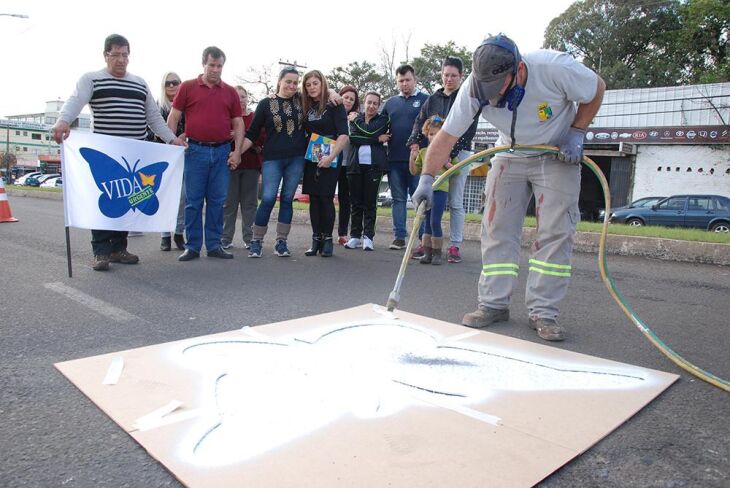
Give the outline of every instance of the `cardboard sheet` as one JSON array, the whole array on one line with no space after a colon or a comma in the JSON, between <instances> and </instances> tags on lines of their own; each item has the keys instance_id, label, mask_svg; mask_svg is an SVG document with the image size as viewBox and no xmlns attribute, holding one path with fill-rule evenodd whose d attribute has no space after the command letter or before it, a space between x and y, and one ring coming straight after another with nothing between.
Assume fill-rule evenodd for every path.
<instances>
[{"instance_id":1,"label":"cardboard sheet","mask_svg":"<svg viewBox=\"0 0 730 488\"><path fill-rule=\"evenodd\" d=\"M677 376L467 328L405 312L385 313L382 308L370 304L335 312L60 363L55 367L187 486L353 486L455 486L466 487L534 485L611 432L672 384ZM115 357L123 358L124 369L115 385L102 383Z\"/></svg>"}]
</instances>

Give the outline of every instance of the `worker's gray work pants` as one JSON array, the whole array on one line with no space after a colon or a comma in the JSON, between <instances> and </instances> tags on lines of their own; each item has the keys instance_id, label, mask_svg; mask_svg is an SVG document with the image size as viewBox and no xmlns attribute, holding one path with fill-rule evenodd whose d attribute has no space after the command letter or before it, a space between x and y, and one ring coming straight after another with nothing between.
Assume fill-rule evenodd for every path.
<instances>
[{"instance_id":1,"label":"worker's gray work pants","mask_svg":"<svg viewBox=\"0 0 730 488\"><path fill-rule=\"evenodd\" d=\"M580 218L578 203L580 188L580 166L559 161L550 156L525 158L495 157L487 177L481 242L483 267L478 287L480 307L489 307L495 309L507 309L510 304L513 287L518 274L521 236L523 221L531 196L535 195L537 226L537 235L530 252L526 297L528 312L531 317L556 318L559 312L558 305L567 293L571 274L570 262L576 226Z\"/></svg>"}]
</instances>

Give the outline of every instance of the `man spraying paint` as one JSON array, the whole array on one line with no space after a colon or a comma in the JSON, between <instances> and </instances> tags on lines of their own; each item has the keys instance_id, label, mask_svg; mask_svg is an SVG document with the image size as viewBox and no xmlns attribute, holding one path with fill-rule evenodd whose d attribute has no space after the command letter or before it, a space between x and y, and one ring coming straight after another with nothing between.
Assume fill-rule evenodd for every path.
<instances>
[{"instance_id":1,"label":"man spraying paint","mask_svg":"<svg viewBox=\"0 0 730 488\"><path fill-rule=\"evenodd\" d=\"M567 293L571 272L570 262L576 225L579 220L580 167L585 130L600 107L606 85L598 75L565 53L541 49L521 56L516 44L504 34L487 37L474 52L472 73L464 83L442 129L429 146L418 187L412 198L416 206L425 200L429 207L432 201L434 176L448 160L452 147L469 127L478 112L499 130L497 145L551 145L560 148L559 155L528 153L517 150L500 154L492 160L492 168L487 177L485 209L482 225L482 270L478 287L478 309L463 316L462 323L470 327L482 328L496 322L508 320L512 292L518 273L522 224L530 199L534 193L536 203L537 237L530 251L526 298L530 325L543 340L554 341L564 340L565 329L557 323L559 303Z\"/></svg>"}]
</instances>

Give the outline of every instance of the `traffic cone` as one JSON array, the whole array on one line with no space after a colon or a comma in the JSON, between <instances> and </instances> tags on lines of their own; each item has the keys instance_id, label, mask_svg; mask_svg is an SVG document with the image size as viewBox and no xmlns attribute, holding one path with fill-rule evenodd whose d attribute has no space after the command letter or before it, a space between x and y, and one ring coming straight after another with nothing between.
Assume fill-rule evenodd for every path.
<instances>
[{"instance_id":1,"label":"traffic cone","mask_svg":"<svg viewBox=\"0 0 730 488\"><path fill-rule=\"evenodd\" d=\"M9 222L16 222L19 220L13 217L10 207L7 194L5 190L4 182L0 178L0 223Z\"/></svg>"}]
</instances>

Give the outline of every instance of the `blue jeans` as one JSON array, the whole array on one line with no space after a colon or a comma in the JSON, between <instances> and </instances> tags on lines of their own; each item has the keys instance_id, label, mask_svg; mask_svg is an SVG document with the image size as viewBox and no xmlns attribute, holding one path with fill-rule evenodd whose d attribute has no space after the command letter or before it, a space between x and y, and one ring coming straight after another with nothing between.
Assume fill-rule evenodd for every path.
<instances>
[{"instance_id":1,"label":"blue jeans","mask_svg":"<svg viewBox=\"0 0 730 488\"><path fill-rule=\"evenodd\" d=\"M443 237L443 232L441 224L443 215L448 197L448 192L440 191L434 191L432 207L424 213L424 222L425 226L424 233L431 235L434 237Z\"/></svg>"},{"instance_id":2,"label":"blue jeans","mask_svg":"<svg viewBox=\"0 0 730 488\"><path fill-rule=\"evenodd\" d=\"M399 239L405 239L407 235L406 224L407 211L406 204L408 194L413 194L418 185L419 175L414 176L410 174L408 166L408 161L399 161L395 162L390 162L390 169L388 175L389 186L393 200L392 211L394 238Z\"/></svg>"},{"instance_id":3,"label":"blue jeans","mask_svg":"<svg viewBox=\"0 0 730 488\"><path fill-rule=\"evenodd\" d=\"M185 217L185 228L187 236L186 248L200 253L204 236L206 249L210 251L220 248L220 239L223 227L223 207L227 193L229 173L227 162L230 151L230 143L217 147L208 147L190 143L185 152L184 179L186 196ZM203 232L202 211L204 203L206 207L205 218L205 236Z\"/></svg>"},{"instance_id":4,"label":"blue jeans","mask_svg":"<svg viewBox=\"0 0 730 488\"><path fill-rule=\"evenodd\" d=\"M262 199L256 212L255 225L263 228L268 225L272 210L276 202L279 185L281 184L280 206L278 217L278 223L291 224L293 213L292 202L298 185L303 175L305 161L304 156L284 159L264 161L262 169Z\"/></svg>"}]
</instances>

